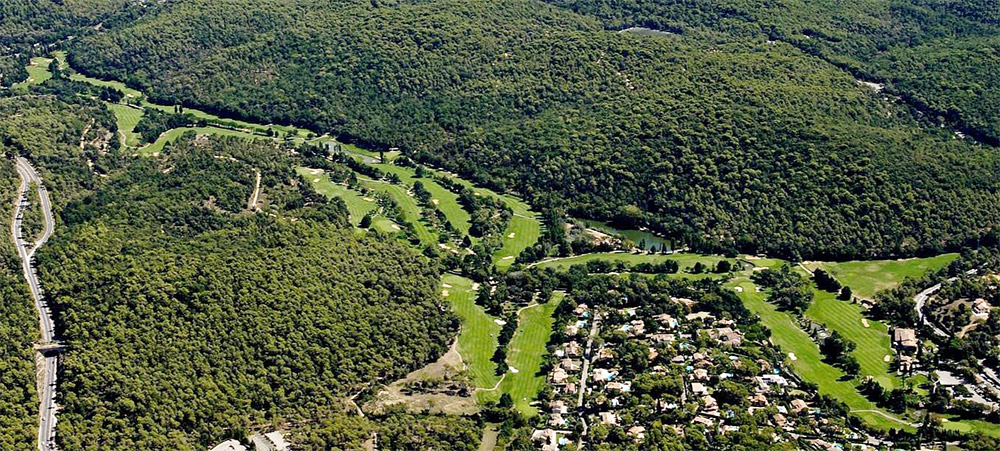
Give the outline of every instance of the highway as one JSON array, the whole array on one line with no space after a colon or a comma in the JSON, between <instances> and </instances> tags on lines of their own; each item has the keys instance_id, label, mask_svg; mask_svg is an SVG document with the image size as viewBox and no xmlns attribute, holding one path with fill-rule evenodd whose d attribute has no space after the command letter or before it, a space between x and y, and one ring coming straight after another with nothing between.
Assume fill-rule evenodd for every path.
<instances>
[{"instance_id":1,"label":"highway","mask_svg":"<svg viewBox=\"0 0 1000 451\"><path fill-rule=\"evenodd\" d=\"M58 407L55 402L58 365L58 347L51 347L56 341L52 312L44 298L34 263L34 254L51 236L54 230L54 221L51 210L51 205L48 193L36 171L26 159L17 156L16 165L21 181L19 186L14 218L11 224L11 233L21 260L23 275L28 283L33 300L39 315L39 323L41 334L40 346L49 347L49 351L44 354L43 382L40 387L39 428L37 443L39 450L56 450L55 437L56 413ZM36 239L32 242L25 241L22 236L22 220L25 209L28 205L28 191L32 183L37 184L41 207L44 217L44 231L40 237L27 237Z\"/></svg>"}]
</instances>

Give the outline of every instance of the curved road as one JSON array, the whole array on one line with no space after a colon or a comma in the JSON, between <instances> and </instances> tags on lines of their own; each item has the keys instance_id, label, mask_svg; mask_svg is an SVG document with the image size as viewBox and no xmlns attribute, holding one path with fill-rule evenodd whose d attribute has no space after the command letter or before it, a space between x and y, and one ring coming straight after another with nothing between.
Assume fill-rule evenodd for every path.
<instances>
[{"instance_id":1,"label":"curved road","mask_svg":"<svg viewBox=\"0 0 1000 451\"><path fill-rule=\"evenodd\" d=\"M23 274L28 283L39 317L41 336L39 348L49 350L44 355L43 382L40 393L39 430L37 444L39 450L56 450L55 431L57 405L55 403L58 362L57 352L61 346L54 339L55 333L51 310L43 297L43 292L40 286L33 260L35 251L43 245L53 233L54 222L48 193L36 171L26 159L17 156L16 165L21 181L18 192L14 218L11 224L11 233L21 260ZM22 219L24 211L28 204L28 191L32 182L37 184L40 202L44 217L44 232L33 242L27 242L22 239Z\"/></svg>"}]
</instances>

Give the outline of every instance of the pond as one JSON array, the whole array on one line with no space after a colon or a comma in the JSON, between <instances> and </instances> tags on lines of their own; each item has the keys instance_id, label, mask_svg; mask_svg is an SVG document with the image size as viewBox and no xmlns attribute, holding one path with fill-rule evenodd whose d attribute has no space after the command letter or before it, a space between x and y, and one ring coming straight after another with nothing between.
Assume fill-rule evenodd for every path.
<instances>
[{"instance_id":1,"label":"pond","mask_svg":"<svg viewBox=\"0 0 1000 451\"><path fill-rule=\"evenodd\" d=\"M585 219L581 221L589 227L605 233L622 236L630 240L637 246L644 241L646 249L653 247L658 251L665 245L668 250L672 250L673 248L669 239L654 234L648 231L631 229L621 229L614 227L607 223L601 221Z\"/></svg>"}]
</instances>

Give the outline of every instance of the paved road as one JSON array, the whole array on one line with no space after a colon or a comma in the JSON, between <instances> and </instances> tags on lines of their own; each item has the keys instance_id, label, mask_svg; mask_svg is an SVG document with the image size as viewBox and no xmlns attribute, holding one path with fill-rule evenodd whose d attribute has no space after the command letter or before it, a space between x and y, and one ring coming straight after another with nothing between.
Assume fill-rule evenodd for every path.
<instances>
[{"instance_id":1,"label":"paved road","mask_svg":"<svg viewBox=\"0 0 1000 451\"><path fill-rule=\"evenodd\" d=\"M928 288L917 294L914 298L915 306L915 310L921 322L930 327L936 335L947 338L951 335L939 328L930 321L923 313L923 307L928 298L942 288L942 283L939 283ZM973 269L966 271L965 275L972 275L977 273L977 269ZM953 277L946 280L949 282L957 280L957 277Z\"/></svg>"},{"instance_id":2,"label":"paved road","mask_svg":"<svg viewBox=\"0 0 1000 451\"><path fill-rule=\"evenodd\" d=\"M51 311L43 296L43 292L40 286L33 260L35 251L43 245L53 233L54 224L48 192L37 173L26 159L17 156L16 165L21 181L18 191L18 199L15 209L15 216L11 226L11 231L22 265L23 274L28 283L39 317L41 336L40 345L48 345L54 342L55 332ZM55 430L57 406L55 402L58 365L58 357L50 352L44 359L44 372L40 395L39 428L37 444L39 450L55 450ZM37 184L40 202L44 217L44 232L33 242L27 242L22 239L22 217L27 204L28 192L32 182Z\"/></svg>"}]
</instances>

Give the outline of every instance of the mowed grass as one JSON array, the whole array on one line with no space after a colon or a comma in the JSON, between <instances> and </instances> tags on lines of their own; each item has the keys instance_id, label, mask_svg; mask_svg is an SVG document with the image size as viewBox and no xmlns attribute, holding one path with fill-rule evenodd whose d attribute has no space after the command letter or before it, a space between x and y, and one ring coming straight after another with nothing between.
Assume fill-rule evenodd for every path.
<instances>
[{"instance_id":1,"label":"mowed grass","mask_svg":"<svg viewBox=\"0 0 1000 451\"><path fill-rule=\"evenodd\" d=\"M443 289L448 291L446 298L461 321L461 331L458 338L458 349L476 387L490 389L501 379L495 374L496 364L490 360L498 345L497 336L501 328L483 308L475 303L476 292L472 288L473 282L469 279L451 274L444 274L442 278Z\"/></svg>"},{"instance_id":2,"label":"mowed grass","mask_svg":"<svg viewBox=\"0 0 1000 451\"><path fill-rule=\"evenodd\" d=\"M1000 424L996 424L981 420L953 420L947 416L943 418L942 426L944 429L964 433L977 432L994 437L1000 437Z\"/></svg>"},{"instance_id":3,"label":"mowed grass","mask_svg":"<svg viewBox=\"0 0 1000 451\"><path fill-rule=\"evenodd\" d=\"M317 192L329 198L337 197L343 200L348 210L351 224L357 226L365 215L377 208L375 202L365 200L360 194L344 185L332 182L327 175L320 170L303 167L297 167L296 172L306 180L308 180Z\"/></svg>"},{"instance_id":4,"label":"mowed grass","mask_svg":"<svg viewBox=\"0 0 1000 451\"><path fill-rule=\"evenodd\" d=\"M413 196L409 195L407 187L397 185L382 181L377 181L369 179L358 179L368 188L386 193L395 200L401 211L405 219L413 224L418 238L424 246L437 246L437 236L426 224L421 221L421 207L417 204L416 200Z\"/></svg>"},{"instance_id":5,"label":"mowed grass","mask_svg":"<svg viewBox=\"0 0 1000 451\"><path fill-rule=\"evenodd\" d=\"M544 356L547 352L546 346L552 333L553 313L564 297L564 292L555 292L549 302L524 309L519 314L518 328L507 348L507 361L511 368L517 368L517 373L509 372L500 386L502 392L511 396L518 410L527 416L537 415L537 409L529 404L535 399L545 383L546 374L539 374Z\"/></svg>"},{"instance_id":6,"label":"mowed grass","mask_svg":"<svg viewBox=\"0 0 1000 451\"><path fill-rule=\"evenodd\" d=\"M885 356L893 354L887 325L873 320L867 320L869 327L865 328L862 320L864 316L861 305L847 301L838 300L833 293L814 289L815 296L813 302L804 315L813 321L824 324L829 328L838 332L858 346L852 353L861 366L860 375L873 377L888 390L900 386L900 380L894 373L890 373L890 362L885 361Z\"/></svg>"},{"instance_id":7,"label":"mowed grass","mask_svg":"<svg viewBox=\"0 0 1000 451\"><path fill-rule=\"evenodd\" d=\"M930 270L937 270L946 266L957 258L959 254L951 253L927 258L916 258L897 260L856 261L842 262L809 262L804 265L811 270L822 268L831 273L842 283L851 287L855 295L866 298L871 298L879 291L896 286L908 277L916 278L921 276Z\"/></svg>"},{"instance_id":8,"label":"mowed grass","mask_svg":"<svg viewBox=\"0 0 1000 451\"><path fill-rule=\"evenodd\" d=\"M532 218L528 218L521 216L513 216L510 221L507 228L504 232L502 247L494 255L493 260L498 269L507 269L516 261L516 257L526 248L533 245L538 239L541 232L538 219Z\"/></svg>"},{"instance_id":9,"label":"mowed grass","mask_svg":"<svg viewBox=\"0 0 1000 451\"><path fill-rule=\"evenodd\" d=\"M611 262L622 261L630 266L642 263L652 263L656 264L668 261L677 261L680 269L678 275L690 269L698 262L704 263L709 271L720 261L728 260L735 265L736 259L727 259L718 255L704 255L691 253L663 254L634 254L623 252L619 253L593 253L545 261L535 264L540 268L553 268L559 271L568 270L570 266L597 260ZM697 278L704 277L704 275L691 275Z\"/></svg>"},{"instance_id":10,"label":"mowed grass","mask_svg":"<svg viewBox=\"0 0 1000 451\"><path fill-rule=\"evenodd\" d=\"M399 166L388 164L373 164L373 166L388 173L396 174L406 184L412 187L416 181L420 181L431 195L432 199L437 200L437 206L456 229L464 235L468 235L471 224L471 215L458 203L458 195L442 186L430 177L417 178L413 168Z\"/></svg>"},{"instance_id":11,"label":"mowed grass","mask_svg":"<svg viewBox=\"0 0 1000 451\"><path fill-rule=\"evenodd\" d=\"M138 147L140 144L140 136L133 131L144 113L142 109L121 104L109 103L104 103L115 115L118 129L121 135L123 145L131 147Z\"/></svg>"},{"instance_id":12,"label":"mowed grass","mask_svg":"<svg viewBox=\"0 0 1000 451\"><path fill-rule=\"evenodd\" d=\"M785 354L791 353L795 355L795 361L786 356L785 361L798 376L817 385L821 394L832 396L848 405L852 411L882 411L870 401L857 392L855 384L851 381L840 380L845 374L838 369L822 361L822 356L817 345L796 323L794 317L789 313L780 311L773 305L767 302L765 292L756 292L756 286L746 277L738 277L725 285L730 288L741 287L743 292L738 293L747 308L759 316L762 323L771 330L773 343L779 346ZM873 412L851 412L875 428L886 429L892 428L914 430L911 426L900 420L894 420L895 416L882 412L890 417Z\"/></svg>"},{"instance_id":13,"label":"mowed grass","mask_svg":"<svg viewBox=\"0 0 1000 451\"><path fill-rule=\"evenodd\" d=\"M185 133L189 132L193 132L197 134L208 134L218 136L228 136L239 137L249 139L273 139L270 138L239 131L208 126L210 127L182 127L169 130L161 134L155 142L136 150L141 156L151 156L158 155L163 150L166 145L173 142Z\"/></svg>"}]
</instances>

